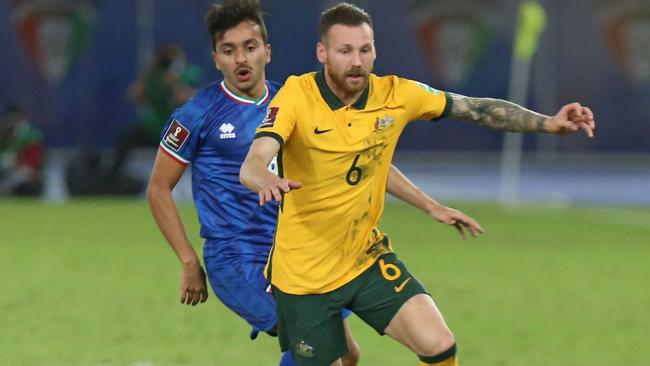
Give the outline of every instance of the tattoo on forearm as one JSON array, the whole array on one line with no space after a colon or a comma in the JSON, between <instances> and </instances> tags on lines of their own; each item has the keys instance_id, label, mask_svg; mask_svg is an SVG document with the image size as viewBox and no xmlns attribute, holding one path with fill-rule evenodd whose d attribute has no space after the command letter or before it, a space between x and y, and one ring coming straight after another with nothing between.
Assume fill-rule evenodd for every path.
<instances>
[{"instance_id":1,"label":"tattoo on forearm","mask_svg":"<svg viewBox=\"0 0 650 366\"><path fill-rule=\"evenodd\" d=\"M453 101L453 107L449 117L455 119L471 122L489 128L515 132L548 132L545 123L548 117L532 111L513 103L504 100L487 98L473 98L455 94L451 94Z\"/></svg>"}]
</instances>

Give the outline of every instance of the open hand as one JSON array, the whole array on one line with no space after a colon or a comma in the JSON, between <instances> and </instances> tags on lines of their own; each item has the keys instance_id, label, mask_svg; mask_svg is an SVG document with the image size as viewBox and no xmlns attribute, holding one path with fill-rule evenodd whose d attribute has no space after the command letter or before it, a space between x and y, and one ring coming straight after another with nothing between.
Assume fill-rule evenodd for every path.
<instances>
[{"instance_id":1,"label":"open hand","mask_svg":"<svg viewBox=\"0 0 650 366\"><path fill-rule=\"evenodd\" d=\"M282 194L287 193L293 190L299 189L302 185L302 183L291 180L287 178L281 178L274 175L269 175L269 180L262 185L258 192L259 198L259 203L261 207L268 202L274 200L278 202L282 200Z\"/></svg>"},{"instance_id":2,"label":"open hand","mask_svg":"<svg viewBox=\"0 0 650 366\"><path fill-rule=\"evenodd\" d=\"M484 233L484 230L477 221L458 210L443 206L439 206L429 211L430 216L437 221L454 227L459 232L463 239L466 239L465 229L469 232L474 239L480 234Z\"/></svg>"}]
</instances>

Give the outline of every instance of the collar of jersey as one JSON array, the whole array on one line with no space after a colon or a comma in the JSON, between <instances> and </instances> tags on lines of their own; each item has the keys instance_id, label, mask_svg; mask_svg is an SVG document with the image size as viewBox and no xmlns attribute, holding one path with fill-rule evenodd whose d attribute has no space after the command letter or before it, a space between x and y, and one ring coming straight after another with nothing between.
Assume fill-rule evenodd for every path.
<instances>
[{"instance_id":1,"label":"collar of jersey","mask_svg":"<svg viewBox=\"0 0 650 366\"><path fill-rule=\"evenodd\" d=\"M240 96L235 93L229 89L227 85L224 81L221 81L220 85L225 94L229 97L237 102L244 104L251 104L260 105L264 103L268 99L269 95L269 91L268 87L265 82L265 91L263 95L260 99L256 100L251 99Z\"/></svg>"},{"instance_id":2,"label":"collar of jersey","mask_svg":"<svg viewBox=\"0 0 650 366\"><path fill-rule=\"evenodd\" d=\"M322 68L316 73L315 78L321 95L326 102L332 110L336 110L341 108L345 106L335 94L331 90L327 84L325 80L324 72L324 68ZM356 102L352 104L353 107L360 110L364 109L366 106L368 98L370 85L368 84L361 95Z\"/></svg>"}]
</instances>

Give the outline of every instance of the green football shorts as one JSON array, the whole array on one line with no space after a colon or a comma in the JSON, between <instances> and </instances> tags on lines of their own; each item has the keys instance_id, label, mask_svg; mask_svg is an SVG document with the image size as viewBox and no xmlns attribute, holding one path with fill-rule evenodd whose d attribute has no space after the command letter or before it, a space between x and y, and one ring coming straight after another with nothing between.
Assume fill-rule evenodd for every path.
<instances>
[{"instance_id":1,"label":"green football shorts","mask_svg":"<svg viewBox=\"0 0 650 366\"><path fill-rule=\"evenodd\" d=\"M297 364L301 366L328 366L348 351L341 313L342 309L346 308L352 311L381 335L400 308L407 300L416 295L427 292L419 281L409 273L405 266L393 252L380 257L373 265L352 281L330 293L307 295L295 295L284 293L274 286L272 292L276 300L280 344L283 351L290 351Z\"/></svg>"}]
</instances>

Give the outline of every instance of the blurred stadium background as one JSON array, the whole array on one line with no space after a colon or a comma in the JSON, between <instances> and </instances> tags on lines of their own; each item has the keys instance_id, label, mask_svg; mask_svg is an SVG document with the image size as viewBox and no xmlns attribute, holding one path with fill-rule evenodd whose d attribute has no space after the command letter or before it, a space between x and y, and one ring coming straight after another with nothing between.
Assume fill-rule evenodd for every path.
<instances>
[{"instance_id":1,"label":"blurred stadium background","mask_svg":"<svg viewBox=\"0 0 650 366\"><path fill-rule=\"evenodd\" d=\"M203 69L203 85L219 77L211 64L209 43L202 19L211 0L178 3L170 0L104 1L79 0L26 0L3 2L0 6L0 38L5 50L0 62L0 103L16 102L28 112L33 123L43 131L48 152L45 174L46 199L65 199L61 170L79 148L109 149L124 127L136 121L136 109L126 96L128 87L149 62L157 45L174 41L184 47L189 62ZM650 6L643 0L606 1L578 0L567 2L547 0L541 2L547 12L547 23L529 72L526 105L547 114L554 113L560 105L577 100L591 107L597 116L598 130L594 141L580 136L566 138L538 135L523 138L524 160L520 195L525 199L649 203L650 110L646 107L650 96ZM358 1L374 16L378 51L377 74L393 73L428 83L438 88L468 95L507 98L510 94L512 48L519 1L415 0L394 3L386 1ZM437 175L417 181L437 197L459 199L495 199L504 134L445 120L433 126L421 123L410 126L401 140L396 160L406 162L405 171L419 177L418 161L433 165ZM288 75L311 71L318 67L314 52L319 12L334 1L267 0L263 2L274 53L266 75L271 79L283 81ZM477 187L473 179L461 179L457 176L491 180L491 184ZM146 176L146 168L132 160L135 170ZM418 151L416 159L408 155Z\"/></svg>"},{"instance_id":2,"label":"blurred stadium background","mask_svg":"<svg viewBox=\"0 0 650 366\"><path fill-rule=\"evenodd\" d=\"M476 217L491 232L478 243L461 243L443 228L429 225L424 216L392 202L387 208L386 230L405 243L398 249L433 292L440 293L443 309L461 338L470 365L543 365L558 355L557 365L609 364L650 365L648 350L642 352L650 327L649 268L647 239L650 229L650 4L647 0L539 0L546 12L546 26L524 82L525 105L549 115L568 102L579 101L593 109L597 124L596 137L523 136L521 166L514 195L520 203L517 207L494 204L503 198L503 134L447 120L434 124L416 123L406 128L394 160L398 166L429 194ZM177 264L148 214L141 190L118 200L76 198L67 183L70 168L87 154L99 154L95 165L108 156L120 130L136 121L136 110L126 97L129 86L146 66L158 45L175 41L185 49L189 62L202 68L204 85L220 77L210 61L211 50L202 19L212 0L17 0L0 2L0 107L10 102L20 105L43 135L46 149L42 193L37 199L0 198L0 365L273 365L274 340L246 341L246 327L214 300L192 311L176 307ZM467 95L506 98L513 96L513 39L516 32L519 1L511 0L354 0L374 17L378 57L374 72L409 77L442 89ZM274 54L266 76L277 81L318 68L314 53L320 11L337 1L262 0ZM406 364L407 354L357 325L366 365ZM156 149L141 150L128 163L128 172L145 182ZM197 232L186 183L178 193L190 231ZM418 259L424 250L434 264ZM89 169L86 181L97 179Z\"/></svg>"}]
</instances>

